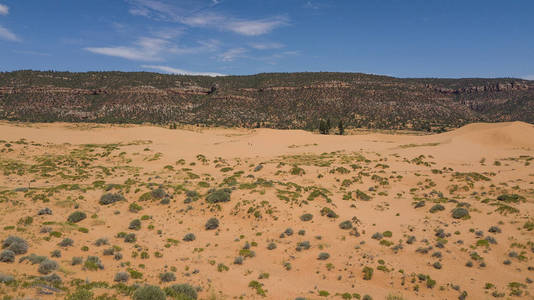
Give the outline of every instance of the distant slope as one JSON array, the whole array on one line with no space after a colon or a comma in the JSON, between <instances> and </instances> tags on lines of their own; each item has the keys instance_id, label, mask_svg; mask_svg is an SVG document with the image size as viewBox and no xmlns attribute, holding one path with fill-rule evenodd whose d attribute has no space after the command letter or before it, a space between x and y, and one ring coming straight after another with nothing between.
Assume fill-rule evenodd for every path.
<instances>
[{"instance_id":1,"label":"distant slope","mask_svg":"<svg viewBox=\"0 0 534 300\"><path fill-rule=\"evenodd\" d=\"M509 78L495 79L433 79L429 78L405 79L356 73L275 73L244 76L211 77L175 75L141 72L92 72L84 73L17 71L0 74L0 119L47 122L51 121L133 123L148 122L166 124L174 122L192 124L252 127L291 128L308 129L317 128L318 120L329 118L336 124L340 119L349 127L427 130L440 131L474 122L518 121L534 123L534 81Z\"/></svg>"}]
</instances>

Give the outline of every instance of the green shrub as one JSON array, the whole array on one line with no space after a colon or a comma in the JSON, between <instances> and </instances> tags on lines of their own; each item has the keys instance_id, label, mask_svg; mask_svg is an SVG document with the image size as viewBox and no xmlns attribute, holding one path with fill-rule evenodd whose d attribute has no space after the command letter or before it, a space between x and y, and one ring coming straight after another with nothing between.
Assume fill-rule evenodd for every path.
<instances>
[{"instance_id":1,"label":"green shrub","mask_svg":"<svg viewBox=\"0 0 534 300\"><path fill-rule=\"evenodd\" d=\"M129 274L125 272L117 272L114 278L115 283L116 282L127 282L129 279Z\"/></svg>"},{"instance_id":2,"label":"green shrub","mask_svg":"<svg viewBox=\"0 0 534 300\"><path fill-rule=\"evenodd\" d=\"M128 243L132 243L136 242L137 238L136 240L136 235L133 233L129 233L124 236L124 242Z\"/></svg>"},{"instance_id":3,"label":"green shrub","mask_svg":"<svg viewBox=\"0 0 534 300\"><path fill-rule=\"evenodd\" d=\"M164 272L166 273L161 273L160 272L159 277L162 282L171 282L176 280L176 277L174 273L170 272Z\"/></svg>"},{"instance_id":4,"label":"green shrub","mask_svg":"<svg viewBox=\"0 0 534 300\"><path fill-rule=\"evenodd\" d=\"M108 193L103 195L102 195L99 201L99 204L104 205L108 205L116 202L125 200L124 196L120 194L112 193Z\"/></svg>"},{"instance_id":5,"label":"green shrub","mask_svg":"<svg viewBox=\"0 0 534 300\"><path fill-rule=\"evenodd\" d=\"M313 219L313 215L309 213L305 213L307 214L302 214L304 215L300 216L300 220L303 221L311 221Z\"/></svg>"},{"instance_id":6,"label":"green shrub","mask_svg":"<svg viewBox=\"0 0 534 300\"><path fill-rule=\"evenodd\" d=\"M330 254L325 252L321 252L320 254L319 252L318 259L319 260L326 260L330 258Z\"/></svg>"},{"instance_id":7,"label":"green shrub","mask_svg":"<svg viewBox=\"0 0 534 300\"><path fill-rule=\"evenodd\" d=\"M458 207L452 210L452 217L456 219L467 219L470 217L467 209L460 207Z\"/></svg>"},{"instance_id":8,"label":"green shrub","mask_svg":"<svg viewBox=\"0 0 534 300\"><path fill-rule=\"evenodd\" d=\"M87 218L87 216L84 212L78 211L77 211L68 216L67 222L73 223L77 223Z\"/></svg>"},{"instance_id":9,"label":"green shrub","mask_svg":"<svg viewBox=\"0 0 534 300\"><path fill-rule=\"evenodd\" d=\"M160 288L156 286L147 285L137 289L134 293L132 297L133 300L165 300L166 296L164 292Z\"/></svg>"},{"instance_id":10,"label":"green shrub","mask_svg":"<svg viewBox=\"0 0 534 300\"><path fill-rule=\"evenodd\" d=\"M214 203L229 202L230 198L231 190L227 188L223 188L225 189L212 190L206 197L206 201L209 203Z\"/></svg>"},{"instance_id":11,"label":"green shrub","mask_svg":"<svg viewBox=\"0 0 534 300\"><path fill-rule=\"evenodd\" d=\"M352 222L348 220L344 221L339 224L339 226L341 229L347 230L352 228Z\"/></svg>"},{"instance_id":12,"label":"green shrub","mask_svg":"<svg viewBox=\"0 0 534 300\"><path fill-rule=\"evenodd\" d=\"M198 297L196 289L191 286L192 285L186 284L176 284L165 288L164 290L167 295L168 296L175 299L186 300L196 300Z\"/></svg>"},{"instance_id":13,"label":"green shrub","mask_svg":"<svg viewBox=\"0 0 534 300\"><path fill-rule=\"evenodd\" d=\"M435 205L431 207L429 211L430 213L434 213L436 212L445 210L445 207L443 205L439 204L435 204Z\"/></svg>"},{"instance_id":14,"label":"green shrub","mask_svg":"<svg viewBox=\"0 0 534 300\"><path fill-rule=\"evenodd\" d=\"M219 221L218 219L213 217L214 218L211 218L206 222L205 227L206 230L213 230L218 228L219 226Z\"/></svg>"},{"instance_id":15,"label":"green shrub","mask_svg":"<svg viewBox=\"0 0 534 300\"><path fill-rule=\"evenodd\" d=\"M27 242L23 239L19 237L15 236L9 236L3 241L2 246L3 250L4 249L6 248L11 251L18 255L19 254L24 254L28 251L28 246Z\"/></svg>"},{"instance_id":16,"label":"green shrub","mask_svg":"<svg viewBox=\"0 0 534 300\"><path fill-rule=\"evenodd\" d=\"M60 243L57 244L62 247L66 247L73 246L74 241L73 240L69 238L67 238L63 239Z\"/></svg>"},{"instance_id":17,"label":"green shrub","mask_svg":"<svg viewBox=\"0 0 534 300\"><path fill-rule=\"evenodd\" d=\"M88 256L84 264L85 269L92 271L95 271L100 269L104 269L104 267L101 262L99 258L95 256Z\"/></svg>"},{"instance_id":18,"label":"green shrub","mask_svg":"<svg viewBox=\"0 0 534 300\"><path fill-rule=\"evenodd\" d=\"M45 275L48 274L57 269L58 265L56 262L48 259L45 259L45 260L41 262L38 268L38 272Z\"/></svg>"},{"instance_id":19,"label":"green shrub","mask_svg":"<svg viewBox=\"0 0 534 300\"><path fill-rule=\"evenodd\" d=\"M138 204L134 202L129 205L129 211L135 213L140 212L138 211L142 210L142 206L138 205Z\"/></svg>"},{"instance_id":20,"label":"green shrub","mask_svg":"<svg viewBox=\"0 0 534 300\"><path fill-rule=\"evenodd\" d=\"M193 233L189 233L185 235L183 239L183 241L193 241L197 238L196 237Z\"/></svg>"},{"instance_id":21,"label":"green shrub","mask_svg":"<svg viewBox=\"0 0 534 300\"><path fill-rule=\"evenodd\" d=\"M2 250L4 251L0 252L0 262L9 263L13 263L15 260L15 254L13 251L9 250Z\"/></svg>"},{"instance_id":22,"label":"green shrub","mask_svg":"<svg viewBox=\"0 0 534 300\"><path fill-rule=\"evenodd\" d=\"M94 293L88 289L80 288L73 293L67 295L65 299L68 300L92 300L94 295Z\"/></svg>"},{"instance_id":23,"label":"green shrub","mask_svg":"<svg viewBox=\"0 0 534 300\"><path fill-rule=\"evenodd\" d=\"M363 279L366 280L371 280L374 272L373 268L366 266L365 268L364 266L362 273L363 271Z\"/></svg>"},{"instance_id":24,"label":"green shrub","mask_svg":"<svg viewBox=\"0 0 534 300\"><path fill-rule=\"evenodd\" d=\"M301 168L295 165L296 166L293 166L290 170L290 174L295 175L301 176L305 174L305 173L304 169Z\"/></svg>"},{"instance_id":25,"label":"green shrub","mask_svg":"<svg viewBox=\"0 0 534 300\"><path fill-rule=\"evenodd\" d=\"M522 201L526 199L522 196L515 194L503 194L499 196L498 195L497 200L502 201L508 203L517 203L520 201Z\"/></svg>"},{"instance_id":26,"label":"green shrub","mask_svg":"<svg viewBox=\"0 0 534 300\"><path fill-rule=\"evenodd\" d=\"M135 219L131 221L129 225L128 229L133 230L140 230L141 228L141 221L139 219Z\"/></svg>"},{"instance_id":27,"label":"green shrub","mask_svg":"<svg viewBox=\"0 0 534 300\"><path fill-rule=\"evenodd\" d=\"M339 216L331 209L327 207L325 207L320 210L321 216L325 216L325 215L330 218L338 218Z\"/></svg>"},{"instance_id":28,"label":"green shrub","mask_svg":"<svg viewBox=\"0 0 534 300\"><path fill-rule=\"evenodd\" d=\"M357 191L356 189L356 198L364 201L368 201L371 200L371 197L364 192L358 189Z\"/></svg>"}]
</instances>

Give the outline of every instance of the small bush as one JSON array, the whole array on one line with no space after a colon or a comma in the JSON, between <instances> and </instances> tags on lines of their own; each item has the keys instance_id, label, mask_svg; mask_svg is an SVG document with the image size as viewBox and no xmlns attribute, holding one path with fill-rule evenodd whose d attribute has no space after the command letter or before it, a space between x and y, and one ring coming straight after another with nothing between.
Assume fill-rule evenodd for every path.
<instances>
[{"instance_id":1,"label":"small bush","mask_svg":"<svg viewBox=\"0 0 534 300\"><path fill-rule=\"evenodd\" d=\"M134 293L132 297L133 300L165 300L166 296L164 292L160 288L156 286L147 285L137 289Z\"/></svg>"},{"instance_id":2,"label":"small bush","mask_svg":"<svg viewBox=\"0 0 534 300\"><path fill-rule=\"evenodd\" d=\"M128 229L133 230L140 230L141 228L141 221L139 219L135 219L131 221L129 225Z\"/></svg>"},{"instance_id":3,"label":"small bush","mask_svg":"<svg viewBox=\"0 0 534 300\"><path fill-rule=\"evenodd\" d=\"M363 270L363 279L366 280L371 280L374 272L373 268L365 266Z\"/></svg>"},{"instance_id":4,"label":"small bush","mask_svg":"<svg viewBox=\"0 0 534 300\"><path fill-rule=\"evenodd\" d=\"M166 273L161 273L160 272L159 277L162 282L171 282L176 280L176 277L174 273L170 272L164 272Z\"/></svg>"},{"instance_id":5,"label":"small bush","mask_svg":"<svg viewBox=\"0 0 534 300\"><path fill-rule=\"evenodd\" d=\"M111 247L111 248L104 249L103 251L103 255L105 256L109 256L114 255L115 251L115 248Z\"/></svg>"},{"instance_id":6,"label":"small bush","mask_svg":"<svg viewBox=\"0 0 534 300\"><path fill-rule=\"evenodd\" d=\"M318 259L319 260L326 260L330 258L330 254L325 252L321 252L320 254L319 252Z\"/></svg>"},{"instance_id":7,"label":"small bush","mask_svg":"<svg viewBox=\"0 0 534 300\"><path fill-rule=\"evenodd\" d=\"M19 263L26 261L24 260L28 260L30 261L32 265L36 264L40 264L43 261L47 259L47 257L43 256L39 256L34 254L30 254L30 255L23 257L19 260Z\"/></svg>"},{"instance_id":8,"label":"small bush","mask_svg":"<svg viewBox=\"0 0 534 300\"><path fill-rule=\"evenodd\" d=\"M99 201L99 204L104 205L108 205L116 202L125 200L124 196L120 194L112 193L108 193L103 195L102 195Z\"/></svg>"},{"instance_id":9,"label":"small bush","mask_svg":"<svg viewBox=\"0 0 534 300\"><path fill-rule=\"evenodd\" d=\"M95 271L100 269L104 269L104 267L101 262L98 256L88 256L84 264L84 268L91 271Z\"/></svg>"},{"instance_id":10,"label":"small bush","mask_svg":"<svg viewBox=\"0 0 534 300\"><path fill-rule=\"evenodd\" d=\"M97 246L108 245L108 239L106 238L100 238L96 240L94 244Z\"/></svg>"},{"instance_id":11,"label":"small bush","mask_svg":"<svg viewBox=\"0 0 534 300\"><path fill-rule=\"evenodd\" d=\"M357 191L356 189L356 198L364 201L368 201L371 200L371 197L364 192L358 189Z\"/></svg>"},{"instance_id":12,"label":"small bush","mask_svg":"<svg viewBox=\"0 0 534 300\"><path fill-rule=\"evenodd\" d=\"M429 211L430 213L434 213L436 212L445 210L445 207L443 205L439 204L435 204L435 205L431 207Z\"/></svg>"},{"instance_id":13,"label":"small bush","mask_svg":"<svg viewBox=\"0 0 534 300\"><path fill-rule=\"evenodd\" d=\"M15 260L15 254L13 251L9 250L2 250L4 251L0 252L0 262L9 263L13 263Z\"/></svg>"},{"instance_id":14,"label":"small bush","mask_svg":"<svg viewBox=\"0 0 534 300\"><path fill-rule=\"evenodd\" d=\"M13 276L9 275L7 275L0 273L0 283L8 284L10 283L15 281L13 280L15 280Z\"/></svg>"},{"instance_id":15,"label":"small bush","mask_svg":"<svg viewBox=\"0 0 534 300\"><path fill-rule=\"evenodd\" d=\"M138 205L138 204L134 202L129 205L129 211L135 213L136 213L142 210L142 206Z\"/></svg>"},{"instance_id":16,"label":"small bush","mask_svg":"<svg viewBox=\"0 0 534 300\"><path fill-rule=\"evenodd\" d=\"M327 207L325 207L321 209L321 216L326 216L330 218L338 218L338 215L331 209Z\"/></svg>"},{"instance_id":17,"label":"small bush","mask_svg":"<svg viewBox=\"0 0 534 300\"><path fill-rule=\"evenodd\" d=\"M51 257L58 258L62 257L61 256L61 251L59 250L53 250L51 253Z\"/></svg>"},{"instance_id":18,"label":"small bush","mask_svg":"<svg viewBox=\"0 0 534 300\"><path fill-rule=\"evenodd\" d=\"M239 256L234 259L234 264L241 265L243 264L244 258L243 256Z\"/></svg>"},{"instance_id":19,"label":"small bush","mask_svg":"<svg viewBox=\"0 0 534 300\"><path fill-rule=\"evenodd\" d=\"M73 240L69 238L67 238L63 239L60 243L57 244L61 247L66 247L73 246L74 241Z\"/></svg>"},{"instance_id":20,"label":"small bush","mask_svg":"<svg viewBox=\"0 0 534 300\"><path fill-rule=\"evenodd\" d=\"M78 265L82 264L83 260L83 258L81 257L73 257L71 261L71 265Z\"/></svg>"},{"instance_id":21,"label":"small bush","mask_svg":"<svg viewBox=\"0 0 534 300\"><path fill-rule=\"evenodd\" d=\"M277 245L273 242L272 242L268 244L267 249L269 250L273 250L277 248Z\"/></svg>"},{"instance_id":22,"label":"small bush","mask_svg":"<svg viewBox=\"0 0 534 300\"><path fill-rule=\"evenodd\" d=\"M41 276L39 279L43 281L51 283L60 284L62 281L61 277L56 274L52 274L45 276Z\"/></svg>"},{"instance_id":23,"label":"small bush","mask_svg":"<svg viewBox=\"0 0 534 300\"><path fill-rule=\"evenodd\" d=\"M214 190L207 195L206 200L209 203L214 203L229 202L230 198L231 190L227 188L222 189Z\"/></svg>"},{"instance_id":24,"label":"small bush","mask_svg":"<svg viewBox=\"0 0 534 300\"><path fill-rule=\"evenodd\" d=\"M136 235L133 233L129 233L124 236L124 242L128 243L132 243L136 242Z\"/></svg>"},{"instance_id":25,"label":"small bush","mask_svg":"<svg viewBox=\"0 0 534 300\"><path fill-rule=\"evenodd\" d=\"M92 291L82 288L78 289L75 292L68 295L67 295L65 299L68 300L89 300L93 299L94 294Z\"/></svg>"},{"instance_id":26,"label":"small bush","mask_svg":"<svg viewBox=\"0 0 534 300\"><path fill-rule=\"evenodd\" d=\"M464 208L459 207L452 210L452 217L456 219L468 219L469 217L469 212Z\"/></svg>"},{"instance_id":27,"label":"small bush","mask_svg":"<svg viewBox=\"0 0 534 300\"><path fill-rule=\"evenodd\" d=\"M46 275L57 269L58 265L56 262L48 259L45 259L45 260L41 262L38 268L38 272L42 274Z\"/></svg>"},{"instance_id":28,"label":"small bush","mask_svg":"<svg viewBox=\"0 0 534 300\"><path fill-rule=\"evenodd\" d=\"M313 215L309 213L305 213L307 214L302 214L304 215L300 216L300 220L303 221L311 221L313 219Z\"/></svg>"},{"instance_id":29,"label":"small bush","mask_svg":"<svg viewBox=\"0 0 534 300\"><path fill-rule=\"evenodd\" d=\"M75 211L77 212L72 213L67 219L68 222L73 223L77 223L87 218L87 215L83 212L79 211Z\"/></svg>"},{"instance_id":30,"label":"small bush","mask_svg":"<svg viewBox=\"0 0 534 300\"><path fill-rule=\"evenodd\" d=\"M2 248L4 249L6 248L11 251L18 255L19 254L24 254L28 251L28 246L27 242L23 239L19 237L15 236L7 236L9 237L5 239L2 244Z\"/></svg>"},{"instance_id":31,"label":"small bush","mask_svg":"<svg viewBox=\"0 0 534 300\"><path fill-rule=\"evenodd\" d=\"M196 237L193 233L189 233L187 234L183 237L183 241L193 241L197 238Z\"/></svg>"},{"instance_id":32,"label":"small bush","mask_svg":"<svg viewBox=\"0 0 534 300\"><path fill-rule=\"evenodd\" d=\"M127 282L129 279L129 274L125 272L117 272L114 278L115 283L116 282Z\"/></svg>"},{"instance_id":33,"label":"small bush","mask_svg":"<svg viewBox=\"0 0 534 300\"><path fill-rule=\"evenodd\" d=\"M352 222L348 220L344 221L339 224L339 226L341 229L347 230L352 228Z\"/></svg>"},{"instance_id":34,"label":"small bush","mask_svg":"<svg viewBox=\"0 0 534 300\"><path fill-rule=\"evenodd\" d=\"M165 293L170 297L175 299L192 300L196 300L198 297L197 292L195 288L188 284L176 284L165 288Z\"/></svg>"},{"instance_id":35,"label":"small bush","mask_svg":"<svg viewBox=\"0 0 534 300\"><path fill-rule=\"evenodd\" d=\"M52 210L48 208L44 208L38 211L38 215L52 215Z\"/></svg>"},{"instance_id":36,"label":"small bush","mask_svg":"<svg viewBox=\"0 0 534 300\"><path fill-rule=\"evenodd\" d=\"M296 248L297 251L306 250L310 249L311 246L309 241L301 241L303 242L298 242Z\"/></svg>"},{"instance_id":37,"label":"small bush","mask_svg":"<svg viewBox=\"0 0 534 300\"><path fill-rule=\"evenodd\" d=\"M523 201L525 198L522 196L515 194L503 194L499 196L498 195L497 200L502 201L508 203L518 203L519 201Z\"/></svg>"},{"instance_id":38,"label":"small bush","mask_svg":"<svg viewBox=\"0 0 534 300\"><path fill-rule=\"evenodd\" d=\"M206 222L205 227L205 229L208 230L213 230L218 228L219 226L219 220L216 218L211 218Z\"/></svg>"}]
</instances>

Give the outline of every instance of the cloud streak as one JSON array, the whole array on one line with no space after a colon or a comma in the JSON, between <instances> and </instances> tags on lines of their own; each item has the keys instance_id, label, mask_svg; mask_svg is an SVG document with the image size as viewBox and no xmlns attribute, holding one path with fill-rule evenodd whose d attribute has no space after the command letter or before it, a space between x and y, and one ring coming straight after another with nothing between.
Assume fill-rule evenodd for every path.
<instances>
[{"instance_id":1,"label":"cloud streak","mask_svg":"<svg viewBox=\"0 0 534 300\"><path fill-rule=\"evenodd\" d=\"M203 1L194 2L199 4L179 7L162 1L154 0L129 0L132 7L129 11L132 15L141 16L163 21L177 22L192 27L201 27L227 31L246 36L254 36L263 35L271 32L276 28L289 24L288 18L283 16L277 16L266 18L253 20L236 18L213 12L207 12L206 10L220 3L220 1L213 1L209 4L202 5Z\"/></svg>"},{"instance_id":2,"label":"cloud streak","mask_svg":"<svg viewBox=\"0 0 534 300\"><path fill-rule=\"evenodd\" d=\"M179 47L172 43L168 39L157 37L141 37L131 46L98 47L88 47L84 50L97 54L118 57L130 60L141 61L164 61L164 56L172 54L176 55L195 54L204 52L215 51L218 47L218 41L216 40L199 41L197 47ZM173 37L171 35L166 37Z\"/></svg>"},{"instance_id":3,"label":"cloud streak","mask_svg":"<svg viewBox=\"0 0 534 300\"><path fill-rule=\"evenodd\" d=\"M5 5L1 4L0 5L0 15L8 15L9 13L9 7Z\"/></svg>"},{"instance_id":4,"label":"cloud streak","mask_svg":"<svg viewBox=\"0 0 534 300\"><path fill-rule=\"evenodd\" d=\"M6 28L2 26L0 26L0 39L2 39L10 41L20 41L20 38L16 35L10 31Z\"/></svg>"},{"instance_id":5,"label":"cloud streak","mask_svg":"<svg viewBox=\"0 0 534 300\"><path fill-rule=\"evenodd\" d=\"M272 42L270 43L251 43L250 46L251 47L258 50L264 50L275 49L279 49L285 47L284 45L279 43Z\"/></svg>"},{"instance_id":6,"label":"cloud streak","mask_svg":"<svg viewBox=\"0 0 534 300\"><path fill-rule=\"evenodd\" d=\"M165 73L176 74L184 75L205 76L209 76L213 77L222 76L227 76L224 74L212 72L197 72L189 71L172 67L168 66L158 65L141 65L142 68L149 69L157 70Z\"/></svg>"},{"instance_id":7,"label":"cloud streak","mask_svg":"<svg viewBox=\"0 0 534 300\"><path fill-rule=\"evenodd\" d=\"M218 55L218 59L224 62L230 62L235 60L236 58L244 56L242 55L248 51L244 48L232 48L234 49L230 49Z\"/></svg>"}]
</instances>

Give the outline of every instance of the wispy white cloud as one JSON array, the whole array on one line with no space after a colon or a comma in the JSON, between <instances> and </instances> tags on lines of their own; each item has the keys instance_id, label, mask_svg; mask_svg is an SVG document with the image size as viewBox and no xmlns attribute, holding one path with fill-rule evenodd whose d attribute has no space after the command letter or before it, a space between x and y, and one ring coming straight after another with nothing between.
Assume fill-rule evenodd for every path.
<instances>
[{"instance_id":1,"label":"wispy white cloud","mask_svg":"<svg viewBox=\"0 0 534 300\"><path fill-rule=\"evenodd\" d=\"M84 49L90 52L103 55L119 57L132 60L151 61L161 61L162 59L160 56L164 50L168 47L169 42L163 39L143 37L136 42L134 46L99 47L89 47Z\"/></svg>"},{"instance_id":2,"label":"wispy white cloud","mask_svg":"<svg viewBox=\"0 0 534 300\"><path fill-rule=\"evenodd\" d=\"M0 15L8 15L9 13L9 7L3 4L0 4Z\"/></svg>"},{"instance_id":3,"label":"wispy white cloud","mask_svg":"<svg viewBox=\"0 0 534 300\"><path fill-rule=\"evenodd\" d=\"M242 55L248 51L244 48L232 48L234 49L230 49L222 53L217 56L220 61L227 62L234 61L236 58L244 56Z\"/></svg>"},{"instance_id":4,"label":"wispy white cloud","mask_svg":"<svg viewBox=\"0 0 534 300\"><path fill-rule=\"evenodd\" d=\"M0 39L2 39L10 41L20 41L20 38L15 34L6 28L2 26L0 26Z\"/></svg>"},{"instance_id":5,"label":"wispy white cloud","mask_svg":"<svg viewBox=\"0 0 534 300\"><path fill-rule=\"evenodd\" d=\"M523 79L528 80L534 80L534 74L532 75L526 75L522 77Z\"/></svg>"},{"instance_id":6,"label":"wispy white cloud","mask_svg":"<svg viewBox=\"0 0 534 300\"><path fill-rule=\"evenodd\" d=\"M194 72L176 68L168 66L158 65L141 65L142 68L149 69L157 70L165 73L176 74L187 75L206 76L210 76L214 77L219 76L227 76L224 74L212 72Z\"/></svg>"},{"instance_id":7,"label":"wispy white cloud","mask_svg":"<svg viewBox=\"0 0 534 300\"><path fill-rule=\"evenodd\" d=\"M260 50L279 49L285 47L283 44L274 42L268 42L266 43L251 43L250 46L255 49Z\"/></svg>"},{"instance_id":8,"label":"wispy white cloud","mask_svg":"<svg viewBox=\"0 0 534 300\"><path fill-rule=\"evenodd\" d=\"M320 6L318 4L311 1L307 1L305 5L304 6L305 8L312 9L316 10L320 8Z\"/></svg>"},{"instance_id":9,"label":"wispy white cloud","mask_svg":"<svg viewBox=\"0 0 534 300\"><path fill-rule=\"evenodd\" d=\"M52 56L48 53L40 52L28 50L14 50L13 52L21 54L31 55L40 56Z\"/></svg>"},{"instance_id":10,"label":"wispy white cloud","mask_svg":"<svg viewBox=\"0 0 534 300\"><path fill-rule=\"evenodd\" d=\"M287 18L279 16L279 17L272 18L260 20L242 21L231 21L227 23L224 27L228 30L236 33L249 36L253 36L262 35L270 32L276 28L287 24Z\"/></svg>"},{"instance_id":11,"label":"wispy white cloud","mask_svg":"<svg viewBox=\"0 0 534 300\"><path fill-rule=\"evenodd\" d=\"M174 5L158 0L128 0L132 7L129 12L134 15L147 17L159 20L181 23L191 27L204 27L233 32L237 34L249 36L254 36L266 34L281 26L288 24L288 18L283 16L277 16L268 18L252 20L231 17L220 13L210 12L206 10L220 3L221 1L213 0L208 3L202 0L191 2L187 5L181 4L181 6Z\"/></svg>"},{"instance_id":12,"label":"wispy white cloud","mask_svg":"<svg viewBox=\"0 0 534 300\"><path fill-rule=\"evenodd\" d=\"M124 58L125 59L141 61L163 61L165 56L171 54L177 55L194 54L211 51L215 51L218 47L218 41L216 40L198 41L199 46L193 47L180 47L174 44L168 39L157 37L141 37L131 46L98 47L88 47L84 49L88 51L97 54ZM173 34L169 34L165 37L173 37ZM164 35L159 35L163 37Z\"/></svg>"}]
</instances>

